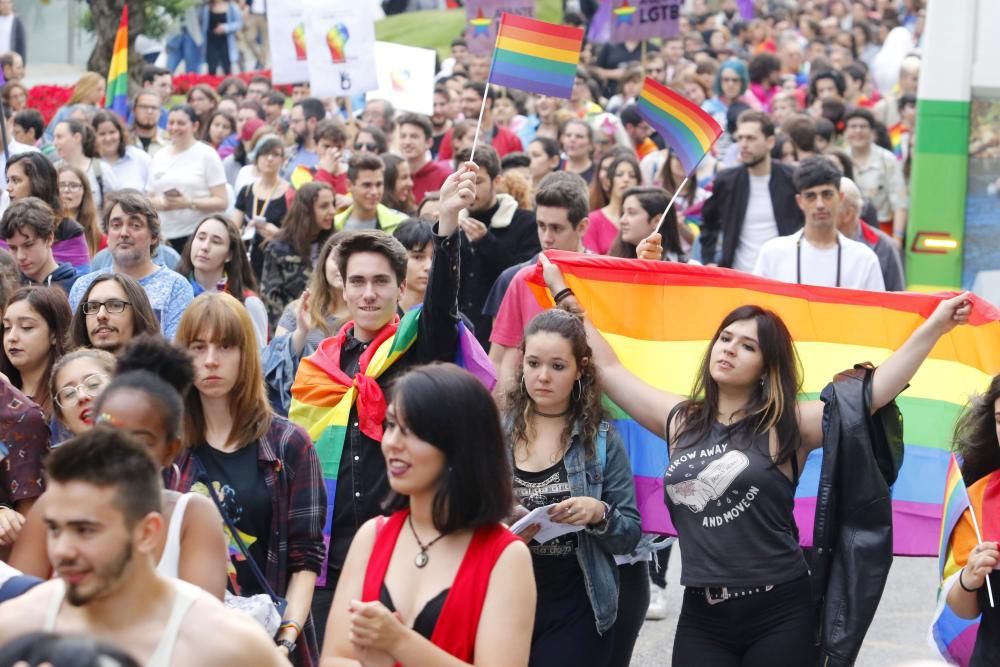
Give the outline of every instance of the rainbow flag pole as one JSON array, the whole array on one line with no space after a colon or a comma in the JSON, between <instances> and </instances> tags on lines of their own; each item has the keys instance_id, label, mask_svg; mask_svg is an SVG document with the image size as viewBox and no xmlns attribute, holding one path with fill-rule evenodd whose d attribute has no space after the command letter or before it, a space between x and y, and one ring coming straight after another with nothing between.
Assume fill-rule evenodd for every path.
<instances>
[{"instance_id":1,"label":"rainbow flag pole","mask_svg":"<svg viewBox=\"0 0 1000 667\"><path fill-rule=\"evenodd\" d=\"M128 114L128 6L126 2L123 6L120 23L114 43L114 48L107 79L106 107L112 110L124 120Z\"/></svg>"},{"instance_id":2,"label":"rainbow flag pole","mask_svg":"<svg viewBox=\"0 0 1000 667\"><path fill-rule=\"evenodd\" d=\"M637 109L642 117L657 130L676 155L685 169L686 176L674 193L656 229L658 233L678 194L683 191L689 179L722 133L722 129L712 117L695 104L650 77L646 77L637 100Z\"/></svg>"},{"instance_id":3,"label":"rainbow flag pole","mask_svg":"<svg viewBox=\"0 0 1000 667\"><path fill-rule=\"evenodd\" d=\"M534 93L557 97L570 98L576 75L584 33L582 29L549 23L504 12L501 17L490 67L474 137L470 160L474 159L489 87L493 83Z\"/></svg>"},{"instance_id":4,"label":"rainbow flag pole","mask_svg":"<svg viewBox=\"0 0 1000 667\"><path fill-rule=\"evenodd\" d=\"M978 544L983 543L983 535L980 529L975 510L971 502L968 489L965 484L959 463L954 453L952 453L946 475L945 490L941 530L941 543L939 559L941 571L945 572L947 566L950 537L952 531L960 519L964 511L968 509ZM995 606L994 598L990 578L986 576L986 585L991 608Z\"/></svg>"}]
</instances>

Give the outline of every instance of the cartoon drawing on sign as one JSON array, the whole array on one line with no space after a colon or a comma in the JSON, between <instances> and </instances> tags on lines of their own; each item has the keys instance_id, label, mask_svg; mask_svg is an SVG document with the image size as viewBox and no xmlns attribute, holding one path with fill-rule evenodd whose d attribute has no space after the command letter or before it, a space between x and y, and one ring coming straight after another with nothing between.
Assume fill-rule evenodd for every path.
<instances>
[{"instance_id":1,"label":"cartoon drawing on sign","mask_svg":"<svg viewBox=\"0 0 1000 667\"><path fill-rule=\"evenodd\" d=\"M397 69L390 72L390 77L393 91L398 92L406 92L407 88L407 83L410 78L410 71L407 69Z\"/></svg>"},{"instance_id":2,"label":"cartoon drawing on sign","mask_svg":"<svg viewBox=\"0 0 1000 667\"><path fill-rule=\"evenodd\" d=\"M337 64L346 63L346 58L345 47L346 43L349 38L349 33L347 28L344 24L340 23L330 29L327 33L327 42L333 63Z\"/></svg>"},{"instance_id":3,"label":"cartoon drawing on sign","mask_svg":"<svg viewBox=\"0 0 1000 667\"><path fill-rule=\"evenodd\" d=\"M686 505L695 513L701 513L709 502L721 498L739 474L749 466L749 459L743 452L731 451L708 465L694 479L667 486L665 490L673 503Z\"/></svg>"},{"instance_id":4,"label":"cartoon drawing on sign","mask_svg":"<svg viewBox=\"0 0 1000 667\"><path fill-rule=\"evenodd\" d=\"M616 23L620 25L623 24L632 24L633 17L637 10L637 8L628 4L628 0L624 0L621 6L614 9L613 13L616 17Z\"/></svg>"},{"instance_id":5,"label":"cartoon drawing on sign","mask_svg":"<svg viewBox=\"0 0 1000 667\"><path fill-rule=\"evenodd\" d=\"M307 57L306 41L304 24L300 23L294 28L292 35L292 40L295 48L296 60L305 61Z\"/></svg>"},{"instance_id":6,"label":"cartoon drawing on sign","mask_svg":"<svg viewBox=\"0 0 1000 667\"><path fill-rule=\"evenodd\" d=\"M473 36L488 36L490 27L492 20L484 16L482 9L479 9L475 18L469 20L469 24L473 27Z\"/></svg>"}]
</instances>

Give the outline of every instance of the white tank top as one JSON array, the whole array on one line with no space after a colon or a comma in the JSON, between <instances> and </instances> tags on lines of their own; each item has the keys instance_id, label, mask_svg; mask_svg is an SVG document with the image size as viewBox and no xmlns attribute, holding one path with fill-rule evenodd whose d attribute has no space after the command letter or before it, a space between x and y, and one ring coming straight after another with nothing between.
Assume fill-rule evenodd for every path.
<instances>
[{"instance_id":1,"label":"white tank top","mask_svg":"<svg viewBox=\"0 0 1000 667\"><path fill-rule=\"evenodd\" d=\"M168 580L175 592L172 608L169 617L154 651L148 661L144 663L145 667L170 667L174 647L176 643L181 625L186 614L199 597L207 594L192 584L178 580ZM60 579L56 579L57 584L45 616L43 631L48 632L55 632L56 620L65 595L65 583Z\"/></svg>"},{"instance_id":2,"label":"white tank top","mask_svg":"<svg viewBox=\"0 0 1000 667\"><path fill-rule=\"evenodd\" d=\"M184 493L178 499L173 510L168 528L168 533L163 552L156 569L158 573L165 577L178 578L183 520L186 507L191 497L192 493Z\"/></svg>"}]
</instances>

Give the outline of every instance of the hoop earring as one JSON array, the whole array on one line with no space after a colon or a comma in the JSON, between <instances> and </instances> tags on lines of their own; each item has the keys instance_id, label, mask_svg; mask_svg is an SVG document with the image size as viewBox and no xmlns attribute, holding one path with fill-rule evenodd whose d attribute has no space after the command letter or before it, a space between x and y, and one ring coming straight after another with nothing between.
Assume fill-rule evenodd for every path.
<instances>
[{"instance_id":1,"label":"hoop earring","mask_svg":"<svg viewBox=\"0 0 1000 667\"><path fill-rule=\"evenodd\" d=\"M574 389L572 397L573 400L576 401L580 400L582 393L582 384L580 379L577 379L574 386Z\"/></svg>"},{"instance_id":2,"label":"hoop earring","mask_svg":"<svg viewBox=\"0 0 1000 667\"><path fill-rule=\"evenodd\" d=\"M171 469L173 476L173 480L175 483L179 483L181 474L180 473L179 465L174 461L171 465Z\"/></svg>"}]
</instances>

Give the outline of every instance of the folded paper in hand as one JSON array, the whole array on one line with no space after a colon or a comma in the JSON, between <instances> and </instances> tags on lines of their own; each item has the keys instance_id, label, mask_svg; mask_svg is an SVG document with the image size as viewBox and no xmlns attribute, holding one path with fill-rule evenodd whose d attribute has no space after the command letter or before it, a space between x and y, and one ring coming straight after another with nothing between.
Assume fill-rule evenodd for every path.
<instances>
[{"instance_id":1,"label":"folded paper in hand","mask_svg":"<svg viewBox=\"0 0 1000 667\"><path fill-rule=\"evenodd\" d=\"M547 542L557 537L582 530L583 526L554 522L548 514L555 503L535 509L511 526L510 530L516 534L522 532L535 523L540 526L539 532L532 538L539 544Z\"/></svg>"}]
</instances>

